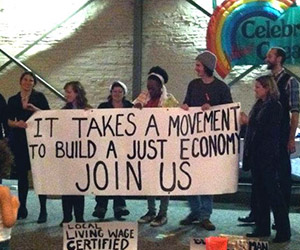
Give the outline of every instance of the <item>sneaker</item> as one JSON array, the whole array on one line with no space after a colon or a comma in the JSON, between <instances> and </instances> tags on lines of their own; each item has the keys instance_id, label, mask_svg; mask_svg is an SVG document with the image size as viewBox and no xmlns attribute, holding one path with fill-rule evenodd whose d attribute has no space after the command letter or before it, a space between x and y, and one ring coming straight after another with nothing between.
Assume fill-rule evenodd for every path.
<instances>
[{"instance_id":1,"label":"sneaker","mask_svg":"<svg viewBox=\"0 0 300 250\"><path fill-rule=\"evenodd\" d=\"M155 214L148 211L147 213L138 220L138 223L149 223L155 219Z\"/></svg>"},{"instance_id":2,"label":"sneaker","mask_svg":"<svg viewBox=\"0 0 300 250\"><path fill-rule=\"evenodd\" d=\"M119 220L120 218L121 220L122 216L126 216L130 214L130 211L125 208L121 208L121 209L114 211L114 217Z\"/></svg>"},{"instance_id":3,"label":"sneaker","mask_svg":"<svg viewBox=\"0 0 300 250\"><path fill-rule=\"evenodd\" d=\"M277 233L276 236L272 241L274 243L281 243L285 242L290 241L290 235L279 236Z\"/></svg>"},{"instance_id":4,"label":"sneaker","mask_svg":"<svg viewBox=\"0 0 300 250\"><path fill-rule=\"evenodd\" d=\"M26 207L19 207L17 217L18 221L20 219L26 219L28 215L28 211Z\"/></svg>"},{"instance_id":5,"label":"sneaker","mask_svg":"<svg viewBox=\"0 0 300 250\"><path fill-rule=\"evenodd\" d=\"M200 224L202 227L209 231L214 231L216 228L214 224L208 219L205 219L201 221Z\"/></svg>"},{"instance_id":6,"label":"sneaker","mask_svg":"<svg viewBox=\"0 0 300 250\"><path fill-rule=\"evenodd\" d=\"M45 212L40 212L37 222L39 224L45 223L47 220L47 213Z\"/></svg>"},{"instance_id":7,"label":"sneaker","mask_svg":"<svg viewBox=\"0 0 300 250\"><path fill-rule=\"evenodd\" d=\"M258 231L260 230L255 229L252 233L248 233L247 232L246 237L252 237L256 238L265 237L269 237L271 235L270 231L266 232Z\"/></svg>"},{"instance_id":8,"label":"sneaker","mask_svg":"<svg viewBox=\"0 0 300 250\"><path fill-rule=\"evenodd\" d=\"M76 223L85 223L85 220L81 217L82 218L77 218L75 219Z\"/></svg>"},{"instance_id":9,"label":"sneaker","mask_svg":"<svg viewBox=\"0 0 300 250\"><path fill-rule=\"evenodd\" d=\"M104 219L105 218L106 210L105 211L100 209L95 209L93 213L92 214L93 217L96 217L100 219Z\"/></svg>"},{"instance_id":10,"label":"sneaker","mask_svg":"<svg viewBox=\"0 0 300 250\"><path fill-rule=\"evenodd\" d=\"M249 215L242 217L238 217L238 221L244 223L255 223L255 219L252 213L249 214Z\"/></svg>"},{"instance_id":11,"label":"sneaker","mask_svg":"<svg viewBox=\"0 0 300 250\"><path fill-rule=\"evenodd\" d=\"M59 225L61 227L63 227L63 224L65 223L69 223L73 220L71 219L67 219L69 220L64 219L63 220Z\"/></svg>"},{"instance_id":12,"label":"sneaker","mask_svg":"<svg viewBox=\"0 0 300 250\"><path fill-rule=\"evenodd\" d=\"M155 217L154 220L151 221L150 225L154 227L161 226L167 223L167 217L162 215L159 215Z\"/></svg>"},{"instance_id":13,"label":"sneaker","mask_svg":"<svg viewBox=\"0 0 300 250\"><path fill-rule=\"evenodd\" d=\"M191 225L197 223L199 223L199 220L196 218L192 216L188 215L187 217L179 222L181 226L182 225Z\"/></svg>"}]
</instances>

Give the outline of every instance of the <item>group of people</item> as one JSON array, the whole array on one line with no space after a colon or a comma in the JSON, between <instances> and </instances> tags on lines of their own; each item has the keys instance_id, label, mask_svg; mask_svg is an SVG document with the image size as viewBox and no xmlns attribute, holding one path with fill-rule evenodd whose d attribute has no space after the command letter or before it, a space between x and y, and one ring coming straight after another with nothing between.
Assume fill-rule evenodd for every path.
<instances>
[{"instance_id":1,"label":"group of people","mask_svg":"<svg viewBox=\"0 0 300 250\"><path fill-rule=\"evenodd\" d=\"M295 131L298 125L299 101L298 82L284 71L283 65L285 58L285 51L280 48L271 48L268 53L266 59L268 67L272 71L272 75L266 75L256 79L254 90L257 100L248 116L241 112L241 124L247 124L243 162L243 169L251 170L253 178L251 206L252 212L255 216L256 229L247 236L251 237L261 237L270 235L270 210L273 210L277 233L274 242L281 242L288 241L291 235L288 212L291 188L291 169L289 157L289 153L295 151ZM199 107L203 110L208 110L211 106L232 103L230 88L223 82L214 76L216 64L216 56L207 50L197 56L195 62L195 70L198 77L189 83L184 101L181 106L172 94L167 92L165 85L168 81L168 73L162 68L158 66L149 69L147 81L147 90L142 92L132 103L126 99L127 87L122 81L115 81L110 87L107 101L99 104L98 108L117 108L180 107L186 111L191 107ZM15 165L18 178L18 194L20 205L17 214L17 219L25 219L28 214L26 203L28 191L28 173L30 166L25 130L27 126L26 121L36 111L50 109L46 96L33 89L37 82L35 75L31 72L24 72L20 79L20 92L9 98L6 112L0 115L4 128L0 130L6 133L9 138L9 144L15 158ZM213 208L213 196L209 195L187 196L191 211L187 217L180 221L180 225L189 225L198 221L202 227L208 230L215 230L215 226L210 219ZM169 201L169 196L161 196L158 213L155 202L157 197L147 196L148 210L137 222L142 223L148 223L152 226L160 226L167 223L167 213ZM88 103L85 90L81 83L77 81L72 81L64 85L66 104L62 109L88 109L93 108ZM96 205L92 215L100 219L104 219L107 209L109 199L113 199L114 216L117 220L131 213L126 207L125 198L120 196L96 196ZM61 224L73 221L73 209L76 222L84 222L84 196L62 195L63 219ZM46 195L39 195L40 207L40 212L37 222L42 223L47 222ZM1 212L0 214L0 231L1 229ZM7 125L3 117L7 118Z\"/></svg>"}]
</instances>

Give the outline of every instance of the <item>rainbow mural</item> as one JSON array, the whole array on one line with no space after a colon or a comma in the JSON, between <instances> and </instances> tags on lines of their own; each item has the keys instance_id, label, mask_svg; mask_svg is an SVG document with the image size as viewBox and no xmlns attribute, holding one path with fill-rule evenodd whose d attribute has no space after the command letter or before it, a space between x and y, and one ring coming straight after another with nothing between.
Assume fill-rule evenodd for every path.
<instances>
[{"instance_id":1,"label":"rainbow mural","mask_svg":"<svg viewBox=\"0 0 300 250\"><path fill-rule=\"evenodd\" d=\"M237 47L236 32L241 23L251 17L265 17L274 21L278 19L291 5L295 4L295 0L225 0L221 5L216 8L210 19L207 30L207 49L214 53L218 59L216 69L219 75L223 78L230 72L232 59L229 55L234 54Z\"/></svg>"}]
</instances>

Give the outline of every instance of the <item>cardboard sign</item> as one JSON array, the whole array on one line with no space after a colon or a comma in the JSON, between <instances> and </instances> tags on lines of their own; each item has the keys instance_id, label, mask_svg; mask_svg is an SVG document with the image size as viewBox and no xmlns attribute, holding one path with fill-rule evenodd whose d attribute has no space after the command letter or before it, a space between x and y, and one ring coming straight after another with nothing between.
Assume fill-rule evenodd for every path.
<instances>
[{"instance_id":1,"label":"cardboard sign","mask_svg":"<svg viewBox=\"0 0 300 250\"><path fill-rule=\"evenodd\" d=\"M244 236L238 235L234 235L220 234L221 237L225 237L228 238L228 250L269 250L269 242L267 241L263 241L258 238L251 238Z\"/></svg>"},{"instance_id":2,"label":"cardboard sign","mask_svg":"<svg viewBox=\"0 0 300 250\"><path fill-rule=\"evenodd\" d=\"M230 235L222 234L219 236L226 238L228 238L228 241L227 250L269 250L269 242L267 241L262 241L256 238L254 239L248 238L244 236L234 235ZM206 238L191 238L190 241L190 250L203 250L207 249L206 242Z\"/></svg>"},{"instance_id":3,"label":"cardboard sign","mask_svg":"<svg viewBox=\"0 0 300 250\"><path fill-rule=\"evenodd\" d=\"M138 236L137 223L130 222L118 223L120 222L100 223L95 223L69 223L63 225L63 242L64 240L63 247L64 250L104 250L108 249L123 250L137 250L137 240Z\"/></svg>"}]
</instances>

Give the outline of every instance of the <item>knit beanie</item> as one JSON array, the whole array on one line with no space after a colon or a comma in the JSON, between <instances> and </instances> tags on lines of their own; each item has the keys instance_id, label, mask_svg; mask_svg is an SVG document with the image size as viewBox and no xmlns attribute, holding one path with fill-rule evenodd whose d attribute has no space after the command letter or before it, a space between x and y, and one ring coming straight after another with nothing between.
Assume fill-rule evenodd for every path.
<instances>
[{"instance_id":1,"label":"knit beanie","mask_svg":"<svg viewBox=\"0 0 300 250\"><path fill-rule=\"evenodd\" d=\"M197 61L199 61L209 69L213 71L215 70L216 65L216 61L217 59L215 55L211 52L206 50L206 51L203 52L199 54L196 58Z\"/></svg>"}]
</instances>

